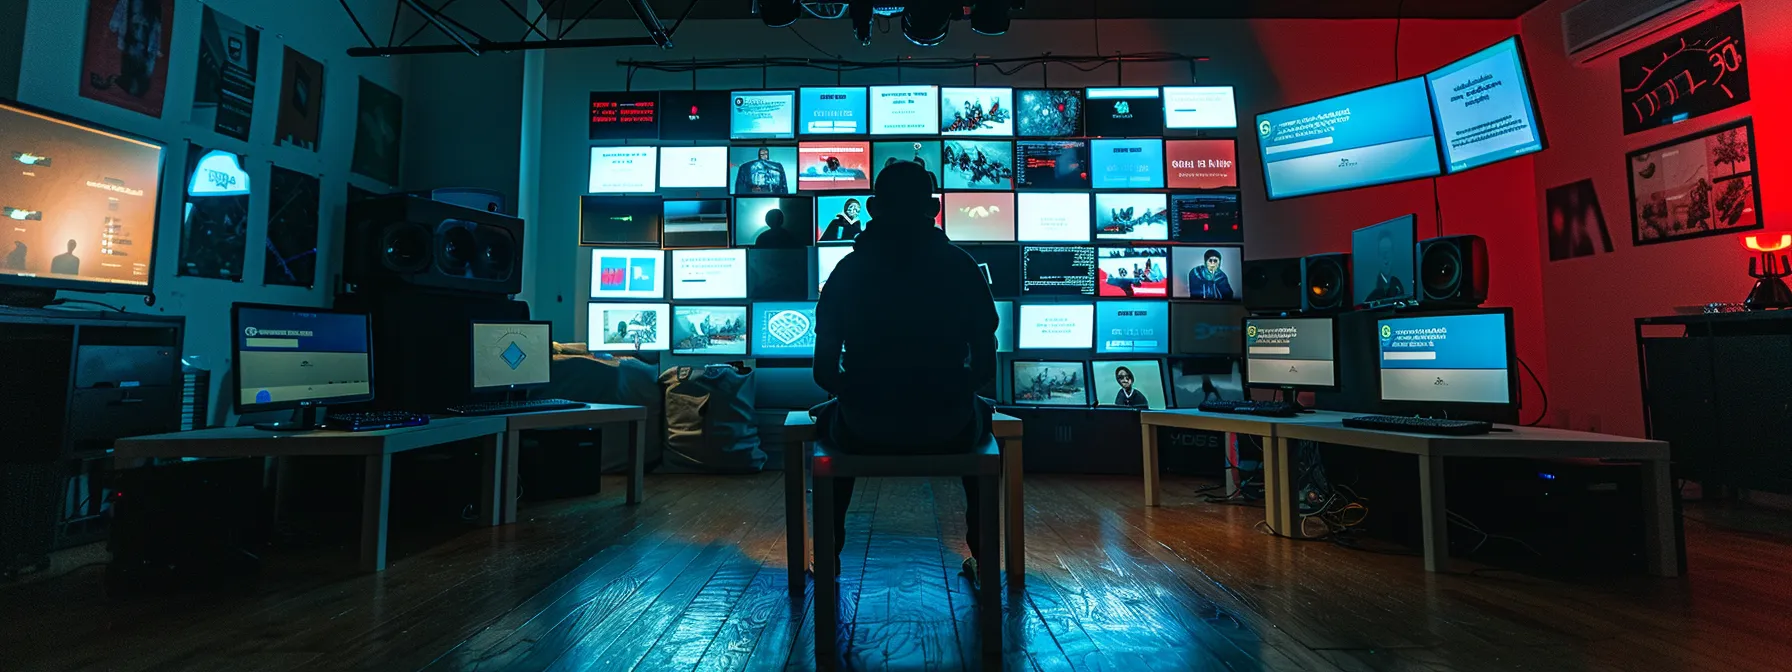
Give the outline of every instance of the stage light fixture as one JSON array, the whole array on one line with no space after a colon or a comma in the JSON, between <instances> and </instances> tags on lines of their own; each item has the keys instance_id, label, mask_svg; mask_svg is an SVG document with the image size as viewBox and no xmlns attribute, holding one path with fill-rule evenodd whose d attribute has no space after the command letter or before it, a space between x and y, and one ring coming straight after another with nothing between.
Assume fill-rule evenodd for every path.
<instances>
[{"instance_id":1,"label":"stage light fixture","mask_svg":"<svg viewBox=\"0 0 1792 672\"><path fill-rule=\"evenodd\" d=\"M862 45L868 46L871 42L871 23L875 10L872 0L849 0L848 5L848 13L854 35Z\"/></svg>"},{"instance_id":2,"label":"stage light fixture","mask_svg":"<svg viewBox=\"0 0 1792 672\"><path fill-rule=\"evenodd\" d=\"M936 46L945 40L949 28L953 4L947 0L910 0L903 14L902 29L904 36L918 46Z\"/></svg>"},{"instance_id":3,"label":"stage light fixture","mask_svg":"<svg viewBox=\"0 0 1792 672\"><path fill-rule=\"evenodd\" d=\"M1747 310L1792 309L1792 289L1788 289L1784 279L1792 274L1792 262L1784 252L1792 247L1792 231L1771 231L1763 233L1742 236L1744 247L1758 254L1758 259L1751 258L1749 264L1749 275L1757 280L1744 304Z\"/></svg>"},{"instance_id":4,"label":"stage light fixture","mask_svg":"<svg viewBox=\"0 0 1792 672\"><path fill-rule=\"evenodd\" d=\"M786 27L795 23L801 11L798 0L756 0L760 17L766 26L776 28Z\"/></svg>"},{"instance_id":5,"label":"stage light fixture","mask_svg":"<svg viewBox=\"0 0 1792 672\"><path fill-rule=\"evenodd\" d=\"M1010 27L1009 5L1013 0L977 0L970 6L970 20L973 31L979 34L993 36L1005 34Z\"/></svg>"}]
</instances>

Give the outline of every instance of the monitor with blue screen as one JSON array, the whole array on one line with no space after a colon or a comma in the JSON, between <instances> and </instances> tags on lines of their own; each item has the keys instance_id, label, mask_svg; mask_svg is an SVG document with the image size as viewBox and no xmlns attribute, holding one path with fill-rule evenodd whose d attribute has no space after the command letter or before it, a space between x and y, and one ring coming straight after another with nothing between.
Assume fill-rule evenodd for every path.
<instances>
[{"instance_id":1,"label":"monitor with blue screen","mask_svg":"<svg viewBox=\"0 0 1792 672\"><path fill-rule=\"evenodd\" d=\"M1117 300L1096 302L1096 327L1095 354L1126 353L1168 354L1170 344L1170 305L1164 301L1132 301Z\"/></svg>"},{"instance_id":2,"label":"monitor with blue screen","mask_svg":"<svg viewBox=\"0 0 1792 672\"><path fill-rule=\"evenodd\" d=\"M807 135L855 135L868 133L867 89L863 87L804 87L800 90L799 131Z\"/></svg>"},{"instance_id":3,"label":"monitor with blue screen","mask_svg":"<svg viewBox=\"0 0 1792 672\"><path fill-rule=\"evenodd\" d=\"M1455 403L1505 405L1514 403L1515 373L1513 367L1511 312L1507 309L1463 313L1419 315L1378 319L1380 398L1385 402Z\"/></svg>"},{"instance_id":4,"label":"monitor with blue screen","mask_svg":"<svg viewBox=\"0 0 1792 672\"><path fill-rule=\"evenodd\" d=\"M1519 38L1515 36L1434 71L1426 77L1438 126L1447 172L1455 173L1499 161L1540 151L1545 147L1545 141Z\"/></svg>"},{"instance_id":5,"label":"monitor with blue screen","mask_svg":"<svg viewBox=\"0 0 1792 672\"><path fill-rule=\"evenodd\" d=\"M1271 200L1351 189L1439 175L1441 171L1436 132L1424 78L1415 78L1258 115L1256 126L1268 193Z\"/></svg>"},{"instance_id":6,"label":"monitor with blue screen","mask_svg":"<svg viewBox=\"0 0 1792 672\"><path fill-rule=\"evenodd\" d=\"M312 308L237 303L232 306L233 373L238 394L233 402L238 414L365 401L373 399L370 319L367 315Z\"/></svg>"},{"instance_id":7,"label":"monitor with blue screen","mask_svg":"<svg viewBox=\"0 0 1792 672\"><path fill-rule=\"evenodd\" d=\"M752 305L751 335L753 355L757 357L791 357L804 358L813 357L816 340L816 302L761 302Z\"/></svg>"}]
</instances>

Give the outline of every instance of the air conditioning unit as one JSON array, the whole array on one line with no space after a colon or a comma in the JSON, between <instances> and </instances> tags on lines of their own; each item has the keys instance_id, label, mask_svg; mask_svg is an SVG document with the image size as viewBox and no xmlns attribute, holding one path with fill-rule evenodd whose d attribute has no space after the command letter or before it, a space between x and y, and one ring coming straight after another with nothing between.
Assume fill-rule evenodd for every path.
<instances>
[{"instance_id":1,"label":"air conditioning unit","mask_svg":"<svg viewBox=\"0 0 1792 672\"><path fill-rule=\"evenodd\" d=\"M1645 38L1671 27L1691 24L1704 17L1729 9L1741 0L1587 0L1561 13L1565 52L1582 67L1591 65L1605 57L1639 45Z\"/></svg>"}]
</instances>

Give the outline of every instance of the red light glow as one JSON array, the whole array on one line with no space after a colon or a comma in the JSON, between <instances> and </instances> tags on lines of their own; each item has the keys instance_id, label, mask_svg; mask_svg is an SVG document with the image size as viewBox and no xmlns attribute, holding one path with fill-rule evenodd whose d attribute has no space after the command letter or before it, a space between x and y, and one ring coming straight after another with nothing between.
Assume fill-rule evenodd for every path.
<instances>
[{"instance_id":1,"label":"red light glow","mask_svg":"<svg viewBox=\"0 0 1792 672\"><path fill-rule=\"evenodd\" d=\"M1748 235L1744 237L1744 244L1748 249L1758 252L1768 253L1781 251L1792 247L1792 233L1777 234L1777 240L1773 238L1774 234L1766 234L1764 242L1762 235Z\"/></svg>"}]
</instances>

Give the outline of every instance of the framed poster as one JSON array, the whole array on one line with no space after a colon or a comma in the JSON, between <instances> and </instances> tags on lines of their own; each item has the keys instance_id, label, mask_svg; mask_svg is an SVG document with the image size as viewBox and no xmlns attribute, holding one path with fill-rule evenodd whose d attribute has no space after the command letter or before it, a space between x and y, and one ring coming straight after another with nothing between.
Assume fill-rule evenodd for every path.
<instances>
[{"instance_id":1,"label":"framed poster","mask_svg":"<svg viewBox=\"0 0 1792 672\"><path fill-rule=\"evenodd\" d=\"M1738 6L1667 38L1621 57L1619 63L1625 135L1632 134L1653 128L1678 123L1750 101L1748 63L1745 52L1742 7Z\"/></svg>"},{"instance_id":2,"label":"framed poster","mask_svg":"<svg viewBox=\"0 0 1792 672\"><path fill-rule=\"evenodd\" d=\"M79 87L81 96L158 118L162 115L167 86L171 37L175 23L176 2L147 0L92 0L88 3Z\"/></svg>"},{"instance_id":3,"label":"framed poster","mask_svg":"<svg viewBox=\"0 0 1792 672\"><path fill-rule=\"evenodd\" d=\"M1756 170L1756 151L1752 119L1747 119L1705 130L1694 135L1631 153L1627 156L1634 244L1644 245L1762 228L1761 201Z\"/></svg>"}]
</instances>

